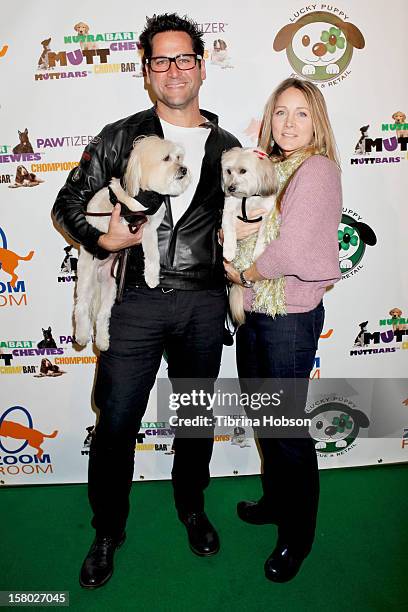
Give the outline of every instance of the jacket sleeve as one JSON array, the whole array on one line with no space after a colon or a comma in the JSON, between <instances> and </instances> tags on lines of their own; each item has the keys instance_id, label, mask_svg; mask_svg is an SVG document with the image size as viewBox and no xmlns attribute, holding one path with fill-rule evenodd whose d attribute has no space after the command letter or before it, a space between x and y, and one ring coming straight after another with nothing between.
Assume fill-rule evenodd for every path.
<instances>
[{"instance_id":1,"label":"jacket sleeve","mask_svg":"<svg viewBox=\"0 0 408 612\"><path fill-rule=\"evenodd\" d=\"M84 214L88 203L98 190L106 186L112 177L112 167L108 157L105 136L106 127L100 134L92 139L83 152L79 166L71 171L65 184L59 192L52 210L53 215L58 225L67 232L72 239L78 242L95 255L102 257L108 254L97 245L98 238L104 233L89 224Z\"/></svg>"}]
</instances>

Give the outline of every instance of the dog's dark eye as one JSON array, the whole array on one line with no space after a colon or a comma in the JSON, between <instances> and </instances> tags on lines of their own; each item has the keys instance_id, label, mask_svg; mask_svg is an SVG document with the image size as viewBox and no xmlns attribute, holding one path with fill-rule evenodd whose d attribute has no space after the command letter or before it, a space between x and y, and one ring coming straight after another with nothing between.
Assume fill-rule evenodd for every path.
<instances>
[{"instance_id":1,"label":"dog's dark eye","mask_svg":"<svg viewBox=\"0 0 408 612\"><path fill-rule=\"evenodd\" d=\"M240 169L240 174L244 174L248 171L246 169Z\"/></svg>"},{"instance_id":2,"label":"dog's dark eye","mask_svg":"<svg viewBox=\"0 0 408 612\"><path fill-rule=\"evenodd\" d=\"M316 429L320 430L321 429L323 428L323 423L322 421L318 421L316 424Z\"/></svg>"},{"instance_id":3,"label":"dog's dark eye","mask_svg":"<svg viewBox=\"0 0 408 612\"><path fill-rule=\"evenodd\" d=\"M170 161L170 157L168 154L163 160L164 161L166 161L164 162Z\"/></svg>"},{"instance_id":4,"label":"dog's dark eye","mask_svg":"<svg viewBox=\"0 0 408 612\"><path fill-rule=\"evenodd\" d=\"M305 47L309 46L310 42L310 37L308 35L304 35L302 38L302 43Z\"/></svg>"},{"instance_id":5,"label":"dog's dark eye","mask_svg":"<svg viewBox=\"0 0 408 612\"><path fill-rule=\"evenodd\" d=\"M231 175L231 170L229 169L227 169L227 174L230 175Z\"/></svg>"}]
</instances>

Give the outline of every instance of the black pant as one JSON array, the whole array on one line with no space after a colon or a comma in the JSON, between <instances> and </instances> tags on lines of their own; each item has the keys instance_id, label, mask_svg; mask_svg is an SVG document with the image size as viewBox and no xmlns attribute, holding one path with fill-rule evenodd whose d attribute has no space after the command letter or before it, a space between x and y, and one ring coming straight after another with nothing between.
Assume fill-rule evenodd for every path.
<instances>
[{"instance_id":1,"label":"black pant","mask_svg":"<svg viewBox=\"0 0 408 612\"><path fill-rule=\"evenodd\" d=\"M135 442L164 350L167 354L169 378L173 379L184 378L203 378L213 384L219 373L226 306L225 289L191 291L183 290L166 290L136 287L126 289L122 304L113 306L110 324L110 348L101 353L94 392L95 402L101 413L91 445L89 461L89 497L94 516L92 523L99 534L118 534L124 529L129 510L129 495L133 476ZM174 446L175 451L172 475L176 507L180 515L193 511L201 511L204 507L204 489L209 485L209 466L213 445L213 438L184 439L176 436Z\"/></svg>"},{"instance_id":2,"label":"black pant","mask_svg":"<svg viewBox=\"0 0 408 612\"><path fill-rule=\"evenodd\" d=\"M289 411L291 416L306 416L304 412L307 392L307 382L314 364L318 341L324 322L324 306L320 304L310 312L289 314L273 318L259 313L246 313L246 323L239 328L237 335L237 365L240 379L298 379L286 385L296 397L296 407L291 406ZM305 555L310 551L314 537L319 495L319 476L314 442L306 432L299 438L280 438L266 437L264 429L264 436L260 430L258 440L263 457L263 472L262 476L263 496L262 500L278 519L279 540L292 545L300 554Z\"/></svg>"}]
</instances>

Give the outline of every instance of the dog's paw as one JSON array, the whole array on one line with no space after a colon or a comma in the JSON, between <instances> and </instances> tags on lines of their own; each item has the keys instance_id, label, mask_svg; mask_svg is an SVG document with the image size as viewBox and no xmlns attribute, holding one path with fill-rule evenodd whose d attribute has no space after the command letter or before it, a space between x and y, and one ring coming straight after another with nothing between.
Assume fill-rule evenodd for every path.
<instances>
[{"instance_id":1,"label":"dog's paw","mask_svg":"<svg viewBox=\"0 0 408 612\"><path fill-rule=\"evenodd\" d=\"M88 334L75 333L75 342L79 345L81 346L85 346L90 342L91 338L89 334L87 335Z\"/></svg>"},{"instance_id":2,"label":"dog's paw","mask_svg":"<svg viewBox=\"0 0 408 612\"><path fill-rule=\"evenodd\" d=\"M336 64L329 64L326 68L326 73L329 74L338 74L340 70L338 65Z\"/></svg>"},{"instance_id":3,"label":"dog's paw","mask_svg":"<svg viewBox=\"0 0 408 612\"><path fill-rule=\"evenodd\" d=\"M340 267L342 271L350 269L352 266L352 261L349 259L345 259L340 262Z\"/></svg>"},{"instance_id":4,"label":"dog's paw","mask_svg":"<svg viewBox=\"0 0 408 612\"><path fill-rule=\"evenodd\" d=\"M225 260L229 262L233 261L236 255L236 248L233 246L226 245L224 244L223 252L223 256Z\"/></svg>"},{"instance_id":5,"label":"dog's paw","mask_svg":"<svg viewBox=\"0 0 408 612\"><path fill-rule=\"evenodd\" d=\"M336 449L346 448L345 447L347 446L347 442L344 440L337 440L335 444Z\"/></svg>"},{"instance_id":6,"label":"dog's paw","mask_svg":"<svg viewBox=\"0 0 408 612\"><path fill-rule=\"evenodd\" d=\"M302 74L305 75L310 75L315 74L315 67L312 65L308 65L306 64L302 69Z\"/></svg>"},{"instance_id":7,"label":"dog's paw","mask_svg":"<svg viewBox=\"0 0 408 612\"><path fill-rule=\"evenodd\" d=\"M103 352L104 351L108 350L109 346L109 335L104 334L100 334L96 333L95 343L98 349Z\"/></svg>"},{"instance_id":8,"label":"dog's paw","mask_svg":"<svg viewBox=\"0 0 408 612\"><path fill-rule=\"evenodd\" d=\"M324 441L320 441L315 444L315 449L318 450L322 450L326 448L326 443Z\"/></svg>"}]
</instances>

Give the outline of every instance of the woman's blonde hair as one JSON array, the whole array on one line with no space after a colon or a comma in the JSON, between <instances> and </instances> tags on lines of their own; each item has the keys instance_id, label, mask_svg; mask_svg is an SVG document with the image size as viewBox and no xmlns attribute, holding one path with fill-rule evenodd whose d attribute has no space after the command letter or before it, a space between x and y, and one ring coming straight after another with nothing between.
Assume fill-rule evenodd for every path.
<instances>
[{"instance_id":1,"label":"woman's blonde hair","mask_svg":"<svg viewBox=\"0 0 408 612\"><path fill-rule=\"evenodd\" d=\"M340 169L340 164L335 140L328 115L326 104L323 96L319 89L313 83L295 78L289 78L280 83L269 98L266 104L259 134L258 146L276 158L283 158L282 152L277 144L273 141L272 134L272 119L277 99L283 92L292 87L301 91L304 95L310 109L313 126L313 139L310 147L313 153L323 155L335 162Z\"/></svg>"}]
</instances>

